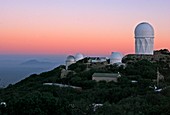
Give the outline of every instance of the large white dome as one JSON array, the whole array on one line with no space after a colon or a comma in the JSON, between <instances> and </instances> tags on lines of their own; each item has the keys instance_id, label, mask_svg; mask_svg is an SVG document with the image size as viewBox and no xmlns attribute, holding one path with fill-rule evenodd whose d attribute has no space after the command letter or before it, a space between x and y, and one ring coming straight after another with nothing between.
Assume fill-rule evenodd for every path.
<instances>
[{"instance_id":1,"label":"large white dome","mask_svg":"<svg viewBox=\"0 0 170 115\"><path fill-rule=\"evenodd\" d=\"M66 60L66 62L75 62L75 57L71 55L69 55Z\"/></svg>"},{"instance_id":2,"label":"large white dome","mask_svg":"<svg viewBox=\"0 0 170 115\"><path fill-rule=\"evenodd\" d=\"M143 22L139 24L138 24L135 29L135 38L137 39L143 37L155 38L154 37L154 30L152 26L148 23L147 22Z\"/></svg>"},{"instance_id":3,"label":"large white dome","mask_svg":"<svg viewBox=\"0 0 170 115\"><path fill-rule=\"evenodd\" d=\"M84 59L84 58L83 54L79 53L78 52L75 56L75 60L78 61Z\"/></svg>"}]
</instances>

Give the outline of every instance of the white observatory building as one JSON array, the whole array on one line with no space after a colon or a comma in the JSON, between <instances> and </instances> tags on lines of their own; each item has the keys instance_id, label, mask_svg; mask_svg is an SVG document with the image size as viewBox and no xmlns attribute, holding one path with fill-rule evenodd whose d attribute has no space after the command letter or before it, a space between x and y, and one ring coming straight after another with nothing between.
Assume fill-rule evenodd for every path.
<instances>
[{"instance_id":1,"label":"white observatory building","mask_svg":"<svg viewBox=\"0 0 170 115\"><path fill-rule=\"evenodd\" d=\"M123 55L121 53L117 52L112 52L110 58L110 64L121 63L122 61Z\"/></svg>"},{"instance_id":2,"label":"white observatory building","mask_svg":"<svg viewBox=\"0 0 170 115\"><path fill-rule=\"evenodd\" d=\"M135 32L135 53L138 54L146 54L153 55L154 41L154 30L152 26L148 23L147 22L143 22L139 24L138 24L135 29L134 34Z\"/></svg>"},{"instance_id":3,"label":"white observatory building","mask_svg":"<svg viewBox=\"0 0 170 115\"><path fill-rule=\"evenodd\" d=\"M76 62L80 60L84 59L84 55L80 53L77 53L75 56L75 58Z\"/></svg>"},{"instance_id":4,"label":"white observatory building","mask_svg":"<svg viewBox=\"0 0 170 115\"><path fill-rule=\"evenodd\" d=\"M68 70L68 66L76 62L75 57L71 55L69 55L66 60L66 70Z\"/></svg>"}]
</instances>

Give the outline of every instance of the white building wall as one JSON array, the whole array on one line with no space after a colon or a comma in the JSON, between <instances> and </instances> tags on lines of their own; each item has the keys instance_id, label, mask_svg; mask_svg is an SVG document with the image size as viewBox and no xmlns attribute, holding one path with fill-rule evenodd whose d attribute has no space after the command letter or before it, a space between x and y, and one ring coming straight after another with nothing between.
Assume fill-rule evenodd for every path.
<instances>
[{"instance_id":1,"label":"white building wall","mask_svg":"<svg viewBox=\"0 0 170 115\"><path fill-rule=\"evenodd\" d=\"M103 80L107 82L108 82L112 81L117 82L118 77L92 77L92 80L94 80L98 82Z\"/></svg>"},{"instance_id":2,"label":"white building wall","mask_svg":"<svg viewBox=\"0 0 170 115\"><path fill-rule=\"evenodd\" d=\"M148 54L153 55L153 49L154 39L152 38L145 38L141 37L143 38L136 38L135 41L135 50L136 54Z\"/></svg>"},{"instance_id":3,"label":"white building wall","mask_svg":"<svg viewBox=\"0 0 170 115\"><path fill-rule=\"evenodd\" d=\"M70 61L66 61L66 70L68 70L68 66L76 62Z\"/></svg>"}]
</instances>

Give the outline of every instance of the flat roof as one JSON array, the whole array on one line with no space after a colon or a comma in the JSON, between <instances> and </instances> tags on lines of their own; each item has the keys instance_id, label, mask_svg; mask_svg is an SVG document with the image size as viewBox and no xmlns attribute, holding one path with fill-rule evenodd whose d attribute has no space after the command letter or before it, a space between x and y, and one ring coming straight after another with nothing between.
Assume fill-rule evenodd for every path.
<instances>
[{"instance_id":1,"label":"flat roof","mask_svg":"<svg viewBox=\"0 0 170 115\"><path fill-rule=\"evenodd\" d=\"M94 77L118 77L119 74L117 73L95 73L91 76Z\"/></svg>"}]
</instances>

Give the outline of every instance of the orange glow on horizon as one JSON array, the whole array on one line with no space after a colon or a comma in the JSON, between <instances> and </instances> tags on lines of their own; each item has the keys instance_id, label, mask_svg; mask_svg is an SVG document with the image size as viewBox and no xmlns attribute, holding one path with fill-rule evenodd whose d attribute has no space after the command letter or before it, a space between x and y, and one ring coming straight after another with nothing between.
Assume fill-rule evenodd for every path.
<instances>
[{"instance_id":1,"label":"orange glow on horizon","mask_svg":"<svg viewBox=\"0 0 170 115\"><path fill-rule=\"evenodd\" d=\"M133 1L133 2L129 0L125 1L121 0L117 1L105 1L95 0L87 2L89 0L83 1L68 1L70 0L62 1L50 1L46 2L38 0L38 2L32 1L34 0L16 2L12 1L10 3L4 0L0 1L0 14L2 14L0 17L0 54L74 54L78 52L86 54L99 55L110 55L111 52L116 51L121 52L125 54L130 53L134 53L134 46L135 42L134 37L134 32L135 26L139 23L143 21L147 21L151 23L155 30L155 42L154 48L157 49L166 48L170 49L169 43L170 41L169 28L170 24L169 7L170 2L168 1L163 2L159 0L153 2L148 2L147 0L139 1ZM164 5L164 8L159 8L160 4ZM152 9L149 5L152 3ZM130 6L135 3L135 6ZM145 6L145 9L142 7Z\"/></svg>"}]
</instances>

